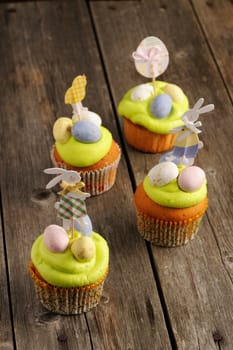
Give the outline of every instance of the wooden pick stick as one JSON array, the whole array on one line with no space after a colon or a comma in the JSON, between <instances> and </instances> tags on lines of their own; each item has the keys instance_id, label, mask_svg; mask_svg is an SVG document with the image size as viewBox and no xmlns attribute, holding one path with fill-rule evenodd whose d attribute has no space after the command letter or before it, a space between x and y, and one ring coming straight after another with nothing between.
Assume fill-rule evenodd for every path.
<instances>
[{"instance_id":1,"label":"wooden pick stick","mask_svg":"<svg viewBox=\"0 0 233 350\"><path fill-rule=\"evenodd\" d=\"M152 77L152 80L154 92L154 97L156 94L156 84L155 77Z\"/></svg>"}]
</instances>

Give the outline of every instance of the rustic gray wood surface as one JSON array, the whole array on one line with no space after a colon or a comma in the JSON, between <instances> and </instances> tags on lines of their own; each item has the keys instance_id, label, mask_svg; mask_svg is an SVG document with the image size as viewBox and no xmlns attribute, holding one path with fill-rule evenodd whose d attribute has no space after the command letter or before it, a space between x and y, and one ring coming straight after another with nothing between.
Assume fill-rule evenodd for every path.
<instances>
[{"instance_id":1,"label":"rustic gray wood surface","mask_svg":"<svg viewBox=\"0 0 233 350\"><path fill-rule=\"evenodd\" d=\"M233 350L233 240L232 233L233 219L232 134L233 130L232 107L232 56L233 50L232 19L233 10L231 1L195 0L161 1L157 0L139 1L76 1L21 2L0 4L0 107L1 122L0 133L1 226L0 255L1 276L0 299L0 350L47 349L93 349L162 350L166 349L191 350ZM48 178L42 170L51 166L49 153L53 143L52 126L57 117L71 114L71 108L64 104L64 94L75 75L86 73L88 81L85 105L102 116L103 124L110 129L123 151L115 186L109 192L88 200L87 207L95 230L106 238L110 247L110 273L105 285L102 301L96 309L84 315L66 317L49 313L37 301L27 267L32 243L48 224L58 223L54 209L55 193L44 190ZM141 40L148 35L158 36L165 42L170 54L170 64L161 79L179 84L189 97L192 106L199 97L204 96L206 103L215 103L215 111L202 117L203 133L199 136L204 142L204 149L199 152L196 163L205 169L208 179L209 208L197 237L185 247L166 249L151 246L143 241L137 232L133 196L135 187L158 160L160 156L140 153L127 146L122 135L121 119L116 112L118 101L128 89L146 80L136 72L131 55Z\"/></svg>"}]
</instances>

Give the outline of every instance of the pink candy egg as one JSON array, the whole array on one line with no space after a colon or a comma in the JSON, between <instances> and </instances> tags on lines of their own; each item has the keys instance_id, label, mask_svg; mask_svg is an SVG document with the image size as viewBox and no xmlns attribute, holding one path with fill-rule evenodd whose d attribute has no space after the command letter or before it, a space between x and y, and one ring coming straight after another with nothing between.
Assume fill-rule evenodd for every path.
<instances>
[{"instance_id":1,"label":"pink candy egg","mask_svg":"<svg viewBox=\"0 0 233 350\"><path fill-rule=\"evenodd\" d=\"M44 243L47 249L54 253L59 253L64 252L67 248L69 243L69 239L67 234L63 227L54 224L46 227L44 231Z\"/></svg>"},{"instance_id":2,"label":"pink candy egg","mask_svg":"<svg viewBox=\"0 0 233 350\"><path fill-rule=\"evenodd\" d=\"M205 173L200 167L194 166L190 166L181 171L181 172L178 178L178 184L180 188L184 191L188 192L192 192L199 189L202 185L205 179Z\"/></svg>"}]
</instances>

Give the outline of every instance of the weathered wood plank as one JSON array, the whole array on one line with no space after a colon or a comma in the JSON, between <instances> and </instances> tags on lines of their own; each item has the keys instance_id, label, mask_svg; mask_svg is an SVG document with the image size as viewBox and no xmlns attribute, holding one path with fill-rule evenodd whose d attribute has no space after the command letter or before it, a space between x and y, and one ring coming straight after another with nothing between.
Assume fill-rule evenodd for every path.
<instances>
[{"instance_id":1,"label":"weathered wood plank","mask_svg":"<svg viewBox=\"0 0 233 350\"><path fill-rule=\"evenodd\" d=\"M0 316L0 349L6 349L10 350L14 348L13 343L12 327L12 323L10 315L10 304L8 293L8 285L6 271L6 267L4 247L3 243L2 220L0 216L0 311L1 309Z\"/></svg>"},{"instance_id":2,"label":"weathered wood plank","mask_svg":"<svg viewBox=\"0 0 233 350\"><path fill-rule=\"evenodd\" d=\"M206 1L196 0L191 0L206 36L211 49L216 60L226 85L227 89L233 101L233 83L232 79L233 71L233 50L232 46L233 38L233 5L231 1L226 1L222 0L218 1L210 0Z\"/></svg>"},{"instance_id":3,"label":"weathered wood plank","mask_svg":"<svg viewBox=\"0 0 233 350\"><path fill-rule=\"evenodd\" d=\"M2 16L0 53L3 63L0 68L0 74L6 84L0 86L0 108L5 130L0 131L2 145L1 158L4 165L1 169L1 178L4 184L2 194L11 289L12 295L15 335L18 349L99 349L139 349L145 346L152 349L155 343L157 348L162 350L171 348L145 243L136 234L135 215L132 203L132 190L123 156L120 166L116 185L111 191L99 197L91 198L87 204L89 214L92 218L95 231L102 233L108 239L111 251L110 275L105 285L105 294L109 299L108 303L103 303L94 311L79 317L64 317L52 314L44 310L36 300L32 283L26 270L32 242L45 226L55 221L54 194L42 191L48 179L41 170L51 165L49 154L52 143L52 124L57 116L71 113L70 109L64 106L64 93L76 74L86 73L88 79L87 96L84 104L104 117L102 123L111 130L115 138L119 141L116 125L87 9L86 2L81 0L73 2L46 2L0 5Z\"/></svg>"},{"instance_id":4,"label":"weathered wood plank","mask_svg":"<svg viewBox=\"0 0 233 350\"><path fill-rule=\"evenodd\" d=\"M190 5L187 1L172 2L166 1L135 2L99 1L90 4L107 74L112 91L112 95L116 105L127 89L146 80L139 76L130 56L144 36L153 35L160 37L167 45L170 55L170 65L161 79L176 83L182 87L189 97L191 105L201 96L205 97L206 103L215 102L215 112L203 118L203 133L200 138L204 140L205 147L197 157L196 164L204 168L207 174L210 204L198 236L185 247L173 249L151 247L178 349L231 349L233 341L232 328L233 319L232 284L232 250L233 240L231 232L233 214L232 197L232 149L231 134L233 129L232 112L228 96L218 70L212 58ZM131 165L137 183L141 182L147 172L158 160L159 156L144 154L127 147ZM114 36L114 43L110 40Z\"/></svg>"}]
</instances>

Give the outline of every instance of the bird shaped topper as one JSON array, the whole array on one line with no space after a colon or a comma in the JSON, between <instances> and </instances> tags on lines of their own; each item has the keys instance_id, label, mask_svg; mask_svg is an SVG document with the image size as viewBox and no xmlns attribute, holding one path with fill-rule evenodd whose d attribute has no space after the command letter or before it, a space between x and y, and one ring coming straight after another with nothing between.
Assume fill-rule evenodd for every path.
<instances>
[{"instance_id":1,"label":"bird shaped topper","mask_svg":"<svg viewBox=\"0 0 233 350\"><path fill-rule=\"evenodd\" d=\"M171 131L171 133L177 133L177 135L174 143L174 147L172 151L166 153L161 157L159 162L171 161L178 165L185 165L189 166L193 164L199 149L203 148L203 142L199 140L198 134L202 132L198 128L202 125L201 121L198 121L200 114L206 113L211 111L214 109L214 105L210 104L202 107L204 102L204 98L200 98L191 109L184 113L181 119L184 121L184 125L176 128Z\"/></svg>"},{"instance_id":2,"label":"bird shaped topper","mask_svg":"<svg viewBox=\"0 0 233 350\"><path fill-rule=\"evenodd\" d=\"M82 103L81 101L85 98L87 81L85 74L77 76L74 80L73 79L72 86L66 91L65 98L65 103L67 104L71 104L73 108L73 113L75 113L80 114L80 113L83 108Z\"/></svg>"},{"instance_id":3,"label":"bird shaped topper","mask_svg":"<svg viewBox=\"0 0 233 350\"><path fill-rule=\"evenodd\" d=\"M87 214L86 208L85 201L90 195L89 193L83 192L80 189L86 185L81 181L80 175L75 171L58 168L48 168L43 171L47 174L51 174L58 175L49 182L46 186L47 190L53 187L59 183L63 190L58 193L60 196L60 201L55 203L55 208L57 211L59 217L63 219L63 227L67 226L67 221L68 221L73 237L74 233L75 222L77 221L77 225L82 233L82 227L83 229L83 233L87 235L92 232L92 227L91 222ZM89 226L89 231L86 226L87 225Z\"/></svg>"}]
</instances>

